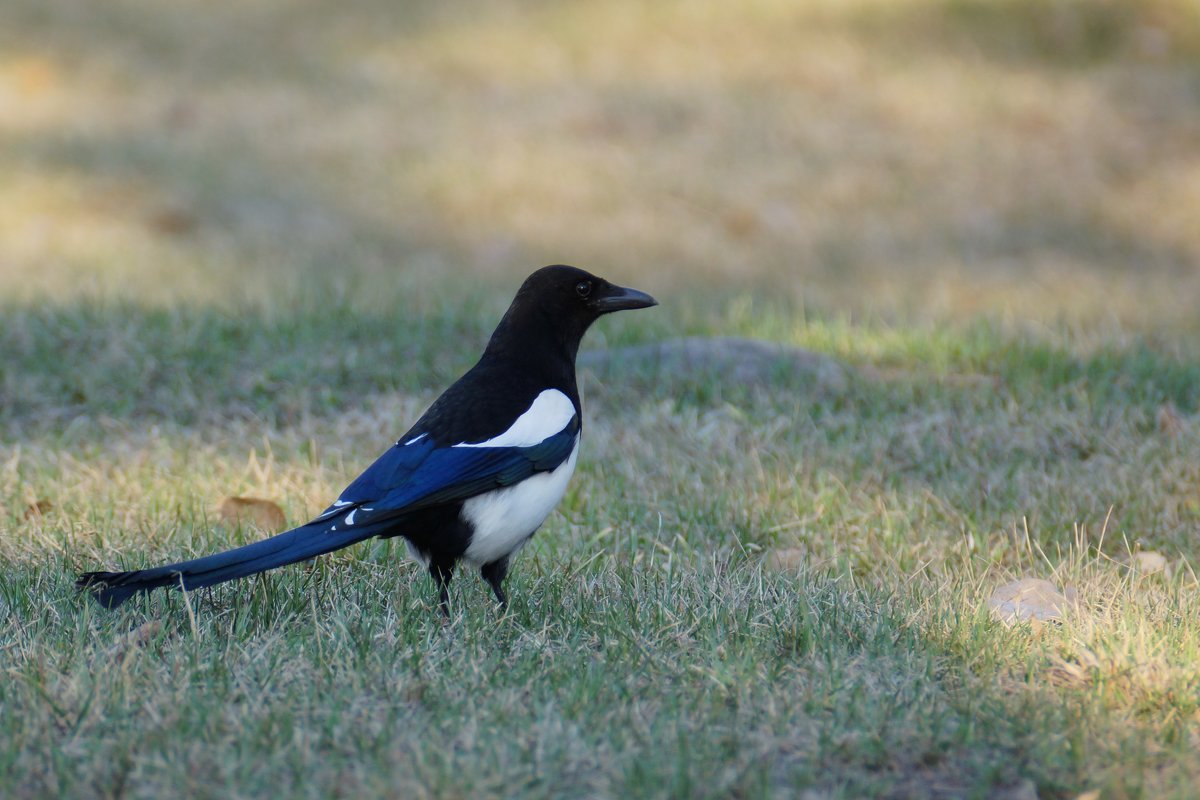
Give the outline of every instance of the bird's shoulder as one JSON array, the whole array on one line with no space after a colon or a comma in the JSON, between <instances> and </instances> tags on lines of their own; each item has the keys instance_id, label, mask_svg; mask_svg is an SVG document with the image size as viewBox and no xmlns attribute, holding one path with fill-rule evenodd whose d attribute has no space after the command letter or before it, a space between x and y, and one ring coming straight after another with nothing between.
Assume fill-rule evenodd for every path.
<instances>
[{"instance_id":1,"label":"bird's shoulder","mask_svg":"<svg viewBox=\"0 0 1200 800\"><path fill-rule=\"evenodd\" d=\"M533 443L561 431L573 420L581 420L578 391L573 380L547 380L496 364L481 362L448 388L400 439L400 444L424 435L441 446L494 441L500 444ZM505 442L505 433L519 434L513 428L520 422L525 436L509 436Z\"/></svg>"}]
</instances>

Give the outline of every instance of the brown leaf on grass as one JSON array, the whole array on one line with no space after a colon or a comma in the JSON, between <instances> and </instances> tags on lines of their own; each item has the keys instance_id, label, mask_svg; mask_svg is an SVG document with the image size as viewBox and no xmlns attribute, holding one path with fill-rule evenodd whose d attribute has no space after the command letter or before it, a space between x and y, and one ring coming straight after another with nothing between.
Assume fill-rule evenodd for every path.
<instances>
[{"instance_id":1,"label":"brown leaf on grass","mask_svg":"<svg viewBox=\"0 0 1200 800\"><path fill-rule=\"evenodd\" d=\"M281 508L274 502L261 498L229 496L223 501L219 509L220 518L225 522L236 525L251 525L265 531L275 532L282 531L286 526L286 518Z\"/></svg>"},{"instance_id":2,"label":"brown leaf on grass","mask_svg":"<svg viewBox=\"0 0 1200 800\"><path fill-rule=\"evenodd\" d=\"M159 233L172 236L181 236L192 232L199 225L196 217L186 209L177 205L167 205L156 209L147 215L146 220L149 227Z\"/></svg>"},{"instance_id":3,"label":"brown leaf on grass","mask_svg":"<svg viewBox=\"0 0 1200 800\"><path fill-rule=\"evenodd\" d=\"M58 88L62 81L61 73L56 63L44 57L36 56L28 56L10 64L11 73L18 91L27 97L32 97L45 94Z\"/></svg>"},{"instance_id":4,"label":"brown leaf on grass","mask_svg":"<svg viewBox=\"0 0 1200 800\"><path fill-rule=\"evenodd\" d=\"M51 501L44 499L39 499L27 505L23 515L24 520L30 520L36 517L40 517L53 508Z\"/></svg>"},{"instance_id":5,"label":"brown leaf on grass","mask_svg":"<svg viewBox=\"0 0 1200 800\"><path fill-rule=\"evenodd\" d=\"M782 571L796 571L804 567L807 562L805 548L786 548L770 551L765 560L766 566L772 569Z\"/></svg>"},{"instance_id":6,"label":"brown leaf on grass","mask_svg":"<svg viewBox=\"0 0 1200 800\"><path fill-rule=\"evenodd\" d=\"M1062 592L1050 581L1039 579L1024 578L1002 585L995 590L987 604L995 617L1006 623L1035 620L1040 621L1059 621L1076 605L1075 591L1071 589Z\"/></svg>"},{"instance_id":7,"label":"brown leaf on grass","mask_svg":"<svg viewBox=\"0 0 1200 800\"><path fill-rule=\"evenodd\" d=\"M160 633L163 627L163 623L159 620L151 620L146 622L129 632L123 637L122 642L127 646L144 646L152 641L153 638Z\"/></svg>"},{"instance_id":8,"label":"brown leaf on grass","mask_svg":"<svg viewBox=\"0 0 1200 800\"><path fill-rule=\"evenodd\" d=\"M722 221L726 231L731 237L742 240L751 238L761 229L761 222L758 216L753 210L745 209L735 209L725 214Z\"/></svg>"},{"instance_id":9,"label":"brown leaf on grass","mask_svg":"<svg viewBox=\"0 0 1200 800\"><path fill-rule=\"evenodd\" d=\"M1172 403L1167 403L1159 407L1156 416L1156 420L1159 431L1173 438L1177 437L1181 432L1184 425L1184 421L1179 412Z\"/></svg>"},{"instance_id":10,"label":"brown leaf on grass","mask_svg":"<svg viewBox=\"0 0 1200 800\"><path fill-rule=\"evenodd\" d=\"M1170 575L1170 566L1166 557L1156 551L1141 551L1130 555L1130 566L1140 573L1148 575L1162 572Z\"/></svg>"},{"instance_id":11,"label":"brown leaf on grass","mask_svg":"<svg viewBox=\"0 0 1200 800\"><path fill-rule=\"evenodd\" d=\"M159 620L151 620L141 625L117 639L112 649L114 656L119 659L132 650L146 646L162 631L163 623Z\"/></svg>"}]
</instances>

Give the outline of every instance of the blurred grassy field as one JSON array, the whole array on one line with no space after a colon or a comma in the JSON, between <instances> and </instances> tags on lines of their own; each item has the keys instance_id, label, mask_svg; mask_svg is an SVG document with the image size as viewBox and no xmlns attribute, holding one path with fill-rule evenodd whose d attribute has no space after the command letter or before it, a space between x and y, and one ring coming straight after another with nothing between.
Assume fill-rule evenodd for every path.
<instances>
[{"instance_id":1,"label":"blurred grassy field","mask_svg":"<svg viewBox=\"0 0 1200 800\"><path fill-rule=\"evenodd\" d=\"M1200 775L1200 603L1193 566L1200 549L1200 7L1190 0L758 0L746 2L499 2L495 4L7 0L0 14L0 796L286 796L1033 797L1191 797ZM214 510L227 493L274 497L294 523L316 512L470 362L525 273L561 261L655 293L661 308L600 323L586 346L608 348L687 335L737 335L806 347L847 364L845 381L785 373L733 386L717 371L667 375L634 367L585 373L586 447L568 497L514 568L512 615L500 621L472 575L455 583L460 617L443 628L428 581L390 545L363 546L323 562L189 599L163 596L120 615L97 612L69 589L75 570L170 560L262 535L219 524ZM1059 627L1003 629L982 608L996 584L1023 574L1078 588L1085 610ZM1171 574L1140 575L1125 562L1140 547L1167 555ZM772 569L782 551L800 567Z\"/></svg>"}]
</instances>

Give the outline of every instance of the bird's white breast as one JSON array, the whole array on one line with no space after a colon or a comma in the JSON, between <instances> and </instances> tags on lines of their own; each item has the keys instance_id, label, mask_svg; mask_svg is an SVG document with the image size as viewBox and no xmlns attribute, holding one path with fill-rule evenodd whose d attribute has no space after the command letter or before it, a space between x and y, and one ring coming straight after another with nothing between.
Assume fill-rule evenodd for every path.
<instances>
[{"instance_id":1,"label":"bird's white breast","mask_svg":"<svg viewBox=\"0 0 1200 800\"><path fill-rule=\"evenodd\" d=\"M463 557L474 565L484 565L514 552L535 532L561 499L574 470L579 449L578 435L569 457L553 471L537 474L513 486L495 490L472 498L463 503L462 516L474 527L473 537Z\"/></svg>"}]
</instances>

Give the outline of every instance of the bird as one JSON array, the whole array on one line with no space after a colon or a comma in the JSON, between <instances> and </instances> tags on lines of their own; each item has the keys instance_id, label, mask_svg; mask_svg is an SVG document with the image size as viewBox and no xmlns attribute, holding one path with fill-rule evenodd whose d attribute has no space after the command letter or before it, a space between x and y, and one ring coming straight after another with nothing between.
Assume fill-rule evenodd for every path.
<instances>
[{"instance_id":1,"label":"bird","mask_svg":"<svg viewBox=\"0 0 1200 800\"><path fill-rule=\"evenodd\" d=\"M440 609L449 614L449 584L460 561L478 568L502 609L508 605L503 585L512 559L560 502L577 463L583 426L575 363L582 336L597 319L612 312L653 307L658 302L645 292L616 285L579 268L554 264L534 271L523 283L489 339L480 359L431 404L418 421L353 481L328 508L304 525L232 550L155 568L118 572L97 571L80 574L75 584L106 608L114 609L138 594L163 587L191 591L310 559L371 538L404 537L410 554L426 568L436 584Z\"/></svg>"}]
</instances>

